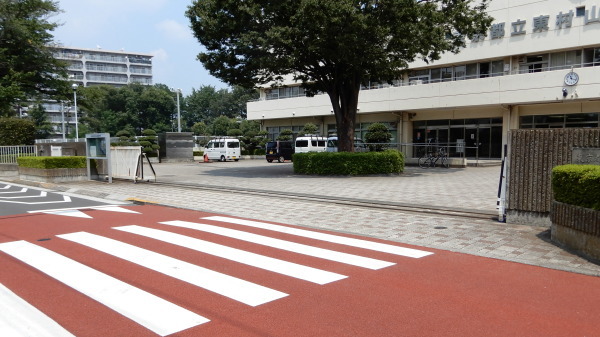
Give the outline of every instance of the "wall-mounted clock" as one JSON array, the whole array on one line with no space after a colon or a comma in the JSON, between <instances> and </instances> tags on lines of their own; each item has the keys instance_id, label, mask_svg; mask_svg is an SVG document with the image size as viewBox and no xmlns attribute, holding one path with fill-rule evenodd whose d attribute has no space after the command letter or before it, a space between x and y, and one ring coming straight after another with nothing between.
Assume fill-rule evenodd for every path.
<instances>
[{"instance_id":1,"label":"wall-mounted clock","mask_svg":"<svg viewBox=\"0 0 600 337\"><path fill-rule=\"evenodd\" d=\"M579 75L576 73L572 71L565 75L564 82L567 85L571 86L577 84L579 80Z\"/></svg>"}]
</instances>

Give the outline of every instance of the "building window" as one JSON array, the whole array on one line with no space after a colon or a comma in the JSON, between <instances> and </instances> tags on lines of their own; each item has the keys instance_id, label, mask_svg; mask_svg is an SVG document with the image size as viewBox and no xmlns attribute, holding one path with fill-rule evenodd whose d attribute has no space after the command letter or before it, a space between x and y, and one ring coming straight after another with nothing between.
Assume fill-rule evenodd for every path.
<instances>
[{"instance_id":1,"label":"building window","mask_svg":"<svg viewBox=\"0 0 600 337\"><path fill-rule=\"evenodd\" d=\"M540 55L534 55L528 56L523 60L526 62L521 62L519 69L520 73L530 73L539 72L547 70L548 66L548 62L549 54L544 54Z\"/></svg>"},{"instance_id":2,"label":"building window","mask_svg":"<svg viewBox=\"0 0 600 337\"><path fill-rule=\"evenodd\" d=\"M453 74L452 67L443 67L445 68L441 68L441 73L442 81L446 82L447 81L452 81L453 77Z\"/></svg>"},{"instance_id":3,"label":"building window","mask_svg":"<svg viewBox=\"0 0 600 337\"><path fill-rule=\"evenodd\" d=\"M576 10L576 17L581 17L585 16L585 6L580 6L582 7L577 7Z\"/></svg>"},{"instance_id":4,"label":"building window","mask_svg":"<svg viewBox=\"0 0 600 337\"><path fill-rule=\"evenodd\" d=\"M583 66L587 67L592 66L600 66L600 48L589 48L583 50Z\"/></svg>"},{"instance_id":5,"label":"building window","mask_svg":"<svg viewBox=\"0 0 600 337\"><path fill-rule=\"evenodd\" d=\"M582 113L578 114L566 114L546 115L524 116L520 117L520 128L524 129L537 128L595 128L599 126L600 117L600 113Z\"/></svg>"},{"instance_id":6,"label":"building window","mask_svg":"<svg viewBox=\"0 0 600 337\"><path fill-rule=\"evenodd\" d=\"M466 79L466 65L462 65L460 66L455 66L454 69L454 80L462 80Z\"/></svg>"},{"instance_id":7,"label":"building window","mask_svg":"<svg viewBox=\"0 0 600 337\"><path fill-rule=\"evenodd\" d=\"M421 70L412 70L409 76L409 85L424 84L426 84L430 82L430 76L429 69L425 69Z\"/></svg>"}]
</instances>

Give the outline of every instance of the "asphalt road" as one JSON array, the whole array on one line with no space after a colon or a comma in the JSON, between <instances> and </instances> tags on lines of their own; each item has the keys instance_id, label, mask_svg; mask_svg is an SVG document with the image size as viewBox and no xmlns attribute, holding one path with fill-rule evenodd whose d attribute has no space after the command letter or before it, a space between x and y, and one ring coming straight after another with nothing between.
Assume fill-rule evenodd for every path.
<instances>
[{"instance_id":1,"label":"asphalt road","mask_svg":"<svg viewBox=\"0 0 600 337\"><path fill-rule=\"evenodd\" d=\"M14 332L34 331L35 336L432 336L598 336L600 278L353 235L267 222L260 222L203 212L149 205L144 206L101 207L79 210L88 217L38 213L22 217L0 217L0 335L9 336Z\"/></svg>"},{"instance_id":2,"label":"asphalt road","mask_svg":"<svg viewBox=\"0 0 600 337\"><path fill-rule=\"evenodd\" d=\"M85 198L65 193L61 193L51 192L45 189L0 182L0 216L14 215L41 212L63 212L80 208L102 206L116 203L89 197ZM121 202L115 202L118 204L124 204Z\"/></svg>"}]
</instances>

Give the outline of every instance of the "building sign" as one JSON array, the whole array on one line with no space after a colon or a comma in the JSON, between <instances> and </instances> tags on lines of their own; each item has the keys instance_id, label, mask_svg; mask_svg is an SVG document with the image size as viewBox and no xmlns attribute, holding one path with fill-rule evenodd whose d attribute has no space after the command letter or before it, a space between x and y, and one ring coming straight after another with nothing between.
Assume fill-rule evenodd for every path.
<instances>
[{"instance_id":1,"label":"building sign","mask_svg":"<svg viewBox=\"0 0 600 337\"><path fill-rule=\"evenodd\" d=\"M600 165L600 148L572 148L572 164L583 164Z\"/></svg>"},{"instance_id":2,"label":"building sign","mask_svg":"<svg viewBox=\"0 0 600 337\"><path fill-rule=\"evenodd\" d=\"M550 26L550 15L539 15L532 18L529 28L527 25L528 20L517 19L517 21L511 22L510 29L510 36L515 36L527 34L527 29L530 28L532 33L541 33L549 30ZM555 17L555 27L557 30L571 28L575 14L573 10L569 10L567 13L559 12ZM489 33L490 40L505 38L505 22L501 22L499 23L493 23L490 28ZM596 23L600 23L600 11L596 6L592 6L591 10L587 9L585 10L584 21L584 25ZM472 43L483 42L487 36L484 34L475 34L471 40Z\"/></svg>"}]
</instances>

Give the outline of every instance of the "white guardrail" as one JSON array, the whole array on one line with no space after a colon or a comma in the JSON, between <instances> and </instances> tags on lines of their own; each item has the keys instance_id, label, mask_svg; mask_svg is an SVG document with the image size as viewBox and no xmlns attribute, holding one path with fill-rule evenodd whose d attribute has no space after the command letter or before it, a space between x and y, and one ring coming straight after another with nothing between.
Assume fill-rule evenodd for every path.
<instances>
[{"instance_id":1,"label":"white guardrail","mask_svg":"<svg viewBox=\"0 0 600 337\"><path fill-rule=\"evenodd\" d=\"M17 164L17 158L23 156L37 156L37 147L34 145L26 145L22 146L0 146L0 164Z\"/></svg>"}]
</instances>

